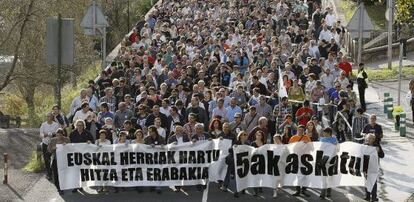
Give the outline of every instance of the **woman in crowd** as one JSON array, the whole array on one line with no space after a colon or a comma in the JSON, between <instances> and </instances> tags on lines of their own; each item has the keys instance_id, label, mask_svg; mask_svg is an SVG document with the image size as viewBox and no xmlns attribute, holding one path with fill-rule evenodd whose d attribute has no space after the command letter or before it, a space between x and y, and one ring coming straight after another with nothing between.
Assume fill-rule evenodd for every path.
<instances>
[{"instance_id":1,"label":"woman in crowd","mask_svg":"<svg viewBox=\"0 0 414 202\"><path fill-rule=\"evenodd\" d=\"M96 145L100 147L104 145L111 145L111 143L107 138L107 131L103 129L99 131L99 140L98 138L95 142ZM99 187L97 191L100 192L106 192L108 191L106 187L107 186L101 186L103 187Z\"/></svg>"},{"instance_id":2,"label":"woman in crowd","mask_svg":"<svg viewBox=\"0 0 414 202\"><path fill-rule=\"evenodd\" d=\"M312 142L313 141L318 141L319 139L319 135L316 129L314 122L310 121L309 121L306 126L306 134L310 137L311 137Z\"/></svg>"},{"instance_id":3,"label":"woman in crowd","mask_svg":"<svg viewBox=\"0 0 414 202\"><path fill-rule=\"evenodd\" d=\"M131 142L131 144L144 144L144 135L142 130L141 129L137 129L139 130L136 130L134 134L135 138L135 140L134 138Z\"/></svg>"},{"instance_id":4,"label":"woman in crowd","mask_svg":"<svg viewBox=\"0 0 414 202\"><path fill-rule=\"evenodd\" d=\"M264 145L265 143L266 142L264 133L262 131L258 130L255 134L255 138L254 142L251 143L251 146L257 148L258 148ZM263 192L261 187L257 188L254 188L253 195L254 196L258 196L258 192L262 193Z\"/></svg>"},{"instance_id":5,"label":"woman in crowd","mask_svg":"<svg viewBox=\"0 0 414 202\"><path fill-rule=\"evenodd\" d=\"M222 124L220 120L221 119L215 118L211 121L209 128L209 131L210 135L213 139L218 138L221 133L223 132L222 129Z\"/></svg>"},{"instance_id":6,"label":"woman in crowd","mask_svg":"<svg viewBox=\"0 0 414 202\"><path fill-rule=\"evenodd\" d=\"M52 138L51 138L50 142L48 146L48 151L52 154L51 157L52 160L51 167L53 175L53 180L56 187L60 195L62 195L64 194L63 190L60 189L59 180L57 163L57 159L56 154L57 144L62 144L64 145L71 142L70 141L69 138L64 135L65 133L63 129L61 128L60 128L55 132L56 136Z\"/></svg>"}]
</instances>

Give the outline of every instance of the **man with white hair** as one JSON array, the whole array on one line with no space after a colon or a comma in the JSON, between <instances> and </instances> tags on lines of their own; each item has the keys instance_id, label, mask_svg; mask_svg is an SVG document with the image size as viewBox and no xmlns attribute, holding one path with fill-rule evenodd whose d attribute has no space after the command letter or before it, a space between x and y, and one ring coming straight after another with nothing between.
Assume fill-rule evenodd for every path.
<instances>
[{"instance_id":1,"label":"man with white hair","mask_svg":"<svg viewBox=\"0 0 414 202\"><path fill-rule=\"evenodd\" d=\"M198 141L209 140L211 138L209 134L204 131L204 124L200 123L196 123L198 124L195 124L195 133L191 138L192 141L194 142Z\"/></svg>"},{"instance_id":2,"label":"man with white hair","mask_svg":"<svg viewBox=\"0 0 414 202\"><path fill-rule=\"evenodd\" d=\"M82 89L80 92L80 96L79 96L75 98L74 99L71 104L70 109L70 115L74 115L78 108L82 105L83 101L87 101L89 100L87 95L87 91L86 89Z\"/></svg>"},{"instance_id":3,"label":"man with white hair","mask_svg":"<svg viewBox=\"0 0 414 202\"><path fill-rule=\"evenodd\" d=\"M262 131L264 136L264 143L268 142L267 141L268 135L268 126L267 128L268 123L268 119L265 117L260 117L258 121L258 125L255 127L253 129L249 134L248 140L251 142L253 142L255 139L255 135L257 131Z\"/></svg>"}]
</instances>

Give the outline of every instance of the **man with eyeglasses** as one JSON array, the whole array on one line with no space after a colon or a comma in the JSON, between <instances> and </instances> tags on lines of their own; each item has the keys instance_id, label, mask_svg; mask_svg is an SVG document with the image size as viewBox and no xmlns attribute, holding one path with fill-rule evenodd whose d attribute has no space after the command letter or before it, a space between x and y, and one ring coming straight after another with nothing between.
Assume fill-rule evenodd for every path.
<instances>
[{"instance_id":1,"label":"man with eyeglasses","mask_svg":"<svg viewBox=\"0 0 414 202\"><path fill-rule=\"evenodd\" d=\"M234 134L238 134L241 130L242 131L246 130L246 126L242 119L242 115L241 113L237 113L234 115L234 119L231 123L230 121L230 129Z\"/></svg>"}]
</instances>

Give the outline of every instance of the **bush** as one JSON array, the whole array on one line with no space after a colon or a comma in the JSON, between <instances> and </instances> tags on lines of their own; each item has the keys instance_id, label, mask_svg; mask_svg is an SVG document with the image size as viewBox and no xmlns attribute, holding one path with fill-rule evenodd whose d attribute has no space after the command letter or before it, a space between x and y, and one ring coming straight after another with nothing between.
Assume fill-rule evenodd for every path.
<instances>
[{"instance_id":1,"label":"bush","mask_svg":"<svg viewBox=\"0 0 414 202\"><path fill-rule=\"evenodd\" d=\"M27 106L25 101L21 97L21 96L14 94L6 94L3 98L2 103L2 107L1 111L5 114L15 116L22 116L22 115L27 113Z\"/></svg>"},{"instance_id":2,"label":"bush","mask_svg":"<svg viewBox=\"0 0 414 202\"><path fill-rule=\"evenodd\" d=\"M368 77L369 80L385 80L398 79L398 73L399 75L398 67L394 67L391 69L368 69L366 70ZM414 66L410 66L408 67L403 67L402 72L402 78L410 78L414 76ZM354 71L354 75L356 75L358 71Z\"/></svg>"},{"instance_id":3,"label":"bush","mask_svg":"<svg viewBox=\"0 0 414 202\"><path fill-rule=\"evenodd\" d=\"M42 160L41 155L37 156L37 152L33 150L31 158L29 162L23 169L24 171L29 172L38 173L43 171L44 169L44 162Z\"/></svg>"}]
</instances>

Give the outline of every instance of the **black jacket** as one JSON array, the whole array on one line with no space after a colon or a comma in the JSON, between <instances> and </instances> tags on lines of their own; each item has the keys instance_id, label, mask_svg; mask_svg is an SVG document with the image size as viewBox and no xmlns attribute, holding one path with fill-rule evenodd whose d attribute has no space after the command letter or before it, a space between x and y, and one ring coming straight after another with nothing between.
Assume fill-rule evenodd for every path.
<instances>
[{"instance_id":1,"label":"black jacket","mask_svg":"<svg viewBox=\"0 0 414 202\"><path fill-rule=\"evenodd\" d=\"M78 130L75 130L71 132L70 137L70 142L73 143L87 143L89 140L92 143L94 143L94 139L92 135L87 131L85 130L81 133L78 132Z\"/></svg>"}]
</instances>

